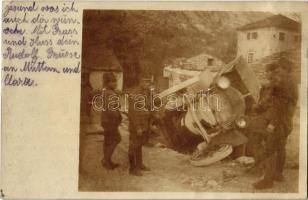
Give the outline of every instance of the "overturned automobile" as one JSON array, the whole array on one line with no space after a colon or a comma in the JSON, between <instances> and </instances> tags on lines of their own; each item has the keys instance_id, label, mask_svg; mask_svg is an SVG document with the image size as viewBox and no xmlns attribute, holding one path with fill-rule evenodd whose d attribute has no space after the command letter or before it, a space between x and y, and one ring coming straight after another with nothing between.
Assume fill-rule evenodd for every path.
<instances>
[{"instance_id":1,"label":"overturned automobile","mask_svg":"<svg viewBox=\"0 0 308 200\"><path fill-rule=\"evenodd\" d=\"M242 146L248 141L245 135L245 128L247 124L245 117L252 104L258 102L261 87L255 74L249 67L245 60L240 56L226 65L219 71L214 71L206 70L198 76L187 80L162 92L158 96L162 99L166 99L164 107L159 116L157 123L161 132L164 137L168 147L182 153L187 153L191 154L190 161L193 166L203 166L211 164L223 159L230 155L237 147Z\"/></svg>"}]
</instances>

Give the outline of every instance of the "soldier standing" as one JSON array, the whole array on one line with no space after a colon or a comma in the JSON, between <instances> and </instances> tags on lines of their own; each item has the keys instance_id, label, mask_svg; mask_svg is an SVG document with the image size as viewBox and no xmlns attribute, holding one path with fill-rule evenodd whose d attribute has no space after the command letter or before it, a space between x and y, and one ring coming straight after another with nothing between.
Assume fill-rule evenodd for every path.
<instances>
[{"instance_id":1,"label":"soldier standing","mask_svg":"<svg viewBox=\"0 0 308 200\"><path fill-rule=\"evenodd\" d=\"M269 116L270 112L268 108L272 106L272 86L269 84L262 86L260 93L260 98L258 104L254 104L252 107L252 113L248 116L250 123L248 123L247 131L246 131L249 138L246 148L247 154L253 156L255 161L255 166L247 171L251 172L258 173L262 172L261 168L263 163L264 153L264 149L263 142L266 136L266 128L268 124L267 116Z\"/></svg>"},{"instance_id":2,"label":"soldier standing","mask_svg":"<svg viewBox=\"0 0 308 200\"><path fill-rule=\"evenodd\" d=\"M130 167L129 172L131 175L142 176L141 170L146 171L150 171L150 169L144 165L142 158L142 146L147 142L148 136L149 127L150 111L150 79L144 77L140 82L138 86L132 90L130 95L129 102L128 114L129 124L129 147L128 154Z\"/></svg>"},{"instance_id":3,"label":"soldier standing","mask_svg":"<svg viewBox=\"0 0 308 200\"><path fill-rule=\"evenodd\" d=\"M121 136L118 129L122 119L119 108L115 108L111 107L110 106L109 102L112 100L112 96L117 96L118 94L116 90L117 85L116 78L113 73L105 73L103 76L103 80L105 88L106 89L102 92L105 92L103 101L104 105L104 110L102 111L101 122L104 129L104 142L103 146L104 158L102 162L102 165L107 169L113 169L119 166L119 164L113 163L111 159L113 153L116 147L120 142L121 140Z\"/></svg>"},{"instance_id":4,"label":"soldier standing","mask_svg":"<svg viewBox=\"0 0 308 200\"><path fill-rule=\"evenodd\" d=\"M290 79L290 75L292 68L291 63L287 60L281 59L267 66L269 72L269 76L271 88L271 100L268 104L267 112L267 126L265 132L265 153L264 157L265 167L265 171L264 178L252 185L257 189L273 188L273 181L284 181L283 173L283 169L285 162L286 153L285 151L286 141L293 128L293 117L295 112L298 95L296 84L293 79Z\"/></svg>"}]
</instances>

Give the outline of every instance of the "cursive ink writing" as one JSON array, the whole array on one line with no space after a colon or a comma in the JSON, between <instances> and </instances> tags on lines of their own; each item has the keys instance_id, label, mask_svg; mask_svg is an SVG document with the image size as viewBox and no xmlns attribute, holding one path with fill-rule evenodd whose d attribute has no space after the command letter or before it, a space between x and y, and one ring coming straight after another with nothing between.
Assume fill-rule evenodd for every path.
<instances>
[{"instance_id":1,"label":"cursive ink writing","mask_svg":"<svg viewBox=\"0 0 308 200\"><path fill-rule=\"evenodd\" d=\"M60 71L55 67L47 66L45 61L38 61L40 62L34 61L36 62L26 62L24 63L24 67L19 70L22 72L51 72L60 73Z\"/></svg>"},{"instance_id":2,"label":"cursive ink writing","mask_svg":"<svg viewBox=\"0 0 308 200\"><path fill-rule=\"evenodd\" d=\"M63 49L59 49L61 50L57 52L52 48L54 47L51 47L47 49L47 58L50 59L55 59L68 58L79 59L80 57L79 53L75 51L71 51L73 52Z\"/></svg>"},{"instance_id":3,"label":"cursive ink writing","mask_svg":"<svg viewBox=\"0 0 308 200\"><path fill-rule=\"evenodd\" d=\"M2 32L3 37L2 44L3 46L2 51L3 63L1 69L3 73L2 80L4 86L25 87L32 87L38 85L36 78L40 73L58 75L65 74L70 75L81 73L80 32L80 15L76 15L78 11L75 1L60 2L46 1L11 1L4 4L3 16L2 23L3 23Z\"/></svg>"},{"instance_id":4,"label":"cursive ink writing","mask_svg":"<svg viewBox=\"0 0 308 200\"><path fill-rule=\"evenodd\" d=\"M3 54L3 58L6 59L12 60L15 59L19 59L19 60L23 59L32 58L32 60L36 60L37 59L38 49L39 48L33 47L31 51L32 52L27 51L23 48L16 52L15 53L11 47L7 47L4 53Z\"/></svg>"},{"instance_id":5,"label":"cursive ink writing","mask_svg":"<svg viewBox=\"0 0 308 200\"><path fill-rule=\"evenodd\" d=\"M6 74L5 79L4 77L4 81L3 81L5 86L27 86L29 87L36 86L35 81L33 79L26 77L23 78L14 76L13 74Z\"/></svg>"},{"instance_id":6,"label":"cursive ink writing","mask_svg":"<svg viewBox=\"0 0 308 200\"><path fill-rule=\"evenodd\" d=\"M28 6L20 5L14 5L12 1L10 4L6 6L4 10L3 15L5 17L11 12L33 12L38 10L38 8L35 1L31 4L33 5Z\"/></svg>"}]
</instances>

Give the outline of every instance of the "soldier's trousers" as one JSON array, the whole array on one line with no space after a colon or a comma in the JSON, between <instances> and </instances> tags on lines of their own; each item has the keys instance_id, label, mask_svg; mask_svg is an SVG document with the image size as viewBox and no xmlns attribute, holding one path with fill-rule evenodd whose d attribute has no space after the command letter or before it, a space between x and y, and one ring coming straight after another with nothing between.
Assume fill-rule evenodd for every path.
<instances>
[{"instance_id":1,"label":"soldier's trousers","mask_svg":"<svg viewBox=\"0 0 308 200\"><path fill-rule=\"evenodd\" d=\"M135 146L130 146L129 148L129 152L128 152L130 168L129 170L131 171L133 170L140 169L143 163L142 158L142 145L137 145Z\"/></svg>"},{"instance_id":2,"label":"soldier's trousers","mask_svg":"<svg viewBox=\"0 0 308 200\"><path fill-rule=\"evenodd\" d=\"M264 179L266 179L272 181L275 175L282 175L283 169L285 164L286 154L286 148L285 150L286 145L287 135L283 135L282 133L269 133L268 137L266 138L265 147L265 174Z\"/></svg>"},{"instance_id":3,"label":"soldier's trousers","mask_svg":"<svg viewBox=\"0 0 308 200\"><path fill-rule=\"evenodd\" d=\"M130 168L130 170L134 170L139 169L141 168L143 164L142 155L142 147L145 141L145 137L144 135L140 136L136 136L138 135L134 132L132 131L129 133L131 134L129 138L129 146L128 153Z\"/></svg>"},{"instance_id":4,"label":"soldier's trousers","mask_svg":"<svg viewBox=\"0 0 308 200\"><path fill-rule=\"evenodd\" d=\"M111 158L114 151L116 147L120 142L121 140L121 136L117 127L115 128L113 128L105 129L104 134L104 145L103 143L104 161L106 162L111 162Z\"/></svg>"}]
</instances>

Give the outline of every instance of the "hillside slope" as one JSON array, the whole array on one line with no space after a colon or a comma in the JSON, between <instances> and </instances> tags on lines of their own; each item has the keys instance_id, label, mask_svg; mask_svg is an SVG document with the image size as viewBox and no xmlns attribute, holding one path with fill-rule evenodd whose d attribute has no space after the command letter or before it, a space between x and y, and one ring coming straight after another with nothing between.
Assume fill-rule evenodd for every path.
<instances>
[{"instance_id":1,"label":"hillside slope","mask_svg":"<svg viewBox=\"0 0 308 200\"><path fill-rule=\"evenodd\" d=\"M236 47L237 43L236 28L243 25L272 15L271 13L257 12L224 12L184 11L117 11L95 10L84 10L83 33L83 57L89 57L89 60L96 59L97 56L92 56L92 51L103 51L106 47L112 50L119 60L124 70L124 80L126 85L134 84L134 80L138 78L140 73L153 74L157 76L161 75L164 65L170 63L174 58L194 56L204 52L219 58L225 62L232 60L236 55ZM83 62L84 67L87 63Z\"/></svg>"}]
</instances>

